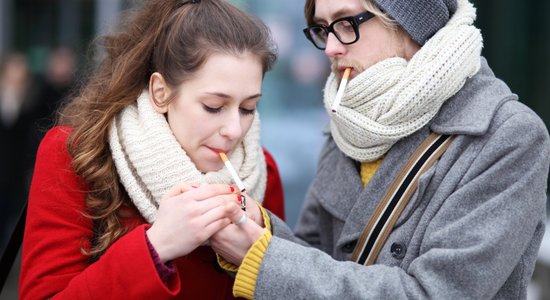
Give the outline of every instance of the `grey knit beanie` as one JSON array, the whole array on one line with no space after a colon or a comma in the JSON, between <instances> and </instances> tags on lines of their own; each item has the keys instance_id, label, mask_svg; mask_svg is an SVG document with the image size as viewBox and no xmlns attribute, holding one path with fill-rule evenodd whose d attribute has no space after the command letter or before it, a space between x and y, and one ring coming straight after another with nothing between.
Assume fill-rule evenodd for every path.
<instances>
[{"instance_id":1,"label":"grey knit beanie","mask_svg":"<svg viewBox=\"0 0 550 300\"><path fill-rule=\"evenodd\" d=\"M422 45L440 29L444 26L457 9L457 0L374 0L375 3L387 14L403 27L415 41Z\"/></svg>"}]
</instances>

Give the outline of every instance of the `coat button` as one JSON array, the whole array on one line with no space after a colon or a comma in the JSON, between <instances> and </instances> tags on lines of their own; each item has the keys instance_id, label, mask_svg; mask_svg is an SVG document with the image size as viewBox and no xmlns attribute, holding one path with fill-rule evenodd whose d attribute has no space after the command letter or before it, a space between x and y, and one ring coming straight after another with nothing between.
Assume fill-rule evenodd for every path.
<instances>
[{"instance_id":1,"label":"coat button","mask_svg":"<svg viewBox=\"0 0 550 300\"><path fill-rule=\"evenodd\" d=\"M348 253L352 253L355 247L356 243L356 241L351 241L353 242L349 242L343 245L342 250L343 252Z\"/></svg>"},{"instance_id":2,"label":"coat button","mask_svg":"<svg viewBox=\"0 0 550 300\"><path fill-rule=\"evenodd\" d=\"M391 256L397 259L403 259L405 256L406 250L406 246L402 244L398 243L393 243L390 248Z\"/></svg>"}]
</instances>

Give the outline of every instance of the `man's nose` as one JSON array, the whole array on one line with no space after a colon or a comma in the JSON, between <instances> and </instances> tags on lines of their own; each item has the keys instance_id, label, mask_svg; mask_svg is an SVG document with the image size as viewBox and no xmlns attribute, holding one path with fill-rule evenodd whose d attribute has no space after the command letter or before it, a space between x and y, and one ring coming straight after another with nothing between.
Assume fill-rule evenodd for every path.
<instances>
[{"instance_id":1,"label":"man's nose","mask_svg":"<svg viewBox=\"0 0 550 300\"><path fill-rule=\"evenodd\" d=\"M327 37L325 52L326 55L330 58L335 58L340 56L344 54L345 49L345 45L342 44L336 37L332 32L330 32Z\"/></svg>"}]
</instances>

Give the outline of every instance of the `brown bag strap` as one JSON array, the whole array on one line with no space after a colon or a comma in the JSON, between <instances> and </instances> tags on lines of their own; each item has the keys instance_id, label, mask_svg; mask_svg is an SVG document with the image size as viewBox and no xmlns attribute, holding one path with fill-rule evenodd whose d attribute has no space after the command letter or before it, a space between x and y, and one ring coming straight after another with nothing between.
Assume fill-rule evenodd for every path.
<instances>
[{"instance_id":1,"label":"brown bag strap","mask_svg":"<svg viewBox=\"0 0 550 300\"><path fill-rule=\"evenodd\" d=\"M367 265L373 264L376 260L384 244L398 219L418 185L419 177L433 165L446 150L453 140L454 136L431 133L416 150L403 167L398 175L392 183L373 213L364 229L352 254L352 260L360 264Z\"/></svg>"}]
</instances>

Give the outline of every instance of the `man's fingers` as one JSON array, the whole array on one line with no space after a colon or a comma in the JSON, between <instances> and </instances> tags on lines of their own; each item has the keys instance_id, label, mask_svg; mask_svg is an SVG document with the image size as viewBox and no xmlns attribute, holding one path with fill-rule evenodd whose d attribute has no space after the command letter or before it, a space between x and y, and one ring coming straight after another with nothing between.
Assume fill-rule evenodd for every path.
<instances>
[{"instance_id":1,"label":"man's fingers","mask_svg":"<svg viewBox=\"0 0 550 300\"><path fill-rule=\"evenodd\" d=\"M244 222L244 220L246 212L241 209L240 206L235 203L230 202L225 204L224 208L226 213L228 217L231 221L232 223L236 224L240 222Z\"/></svg>"}]
</instances>

